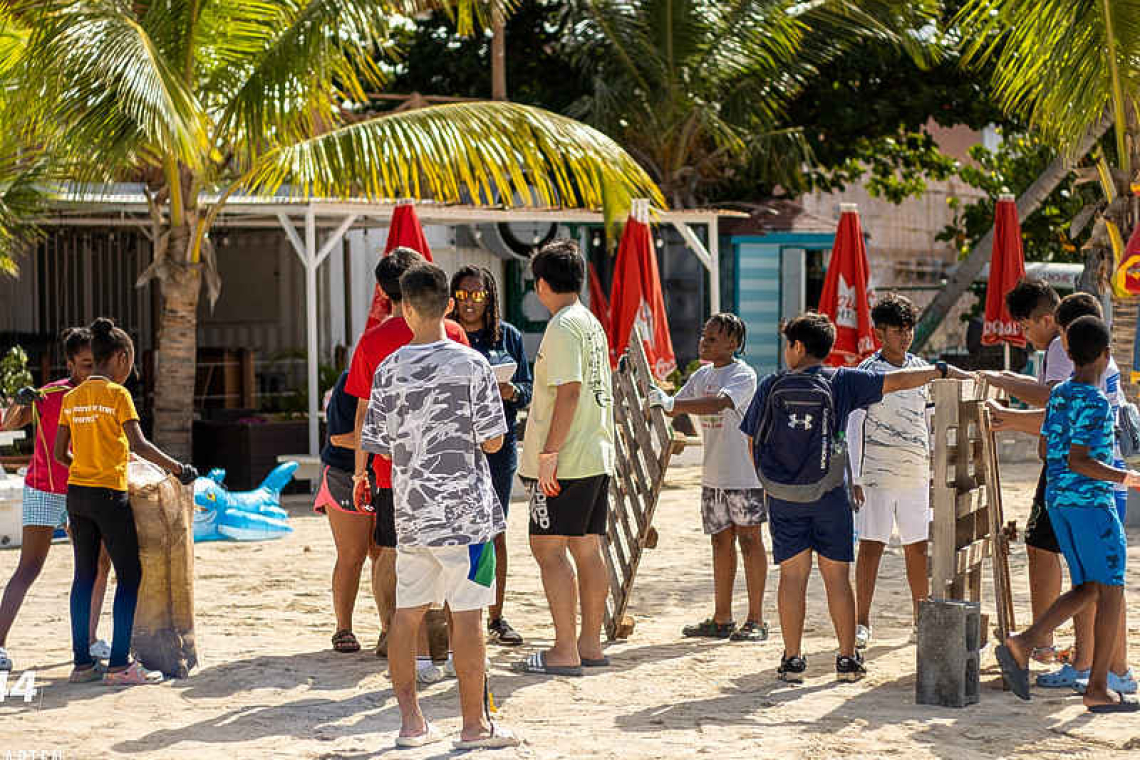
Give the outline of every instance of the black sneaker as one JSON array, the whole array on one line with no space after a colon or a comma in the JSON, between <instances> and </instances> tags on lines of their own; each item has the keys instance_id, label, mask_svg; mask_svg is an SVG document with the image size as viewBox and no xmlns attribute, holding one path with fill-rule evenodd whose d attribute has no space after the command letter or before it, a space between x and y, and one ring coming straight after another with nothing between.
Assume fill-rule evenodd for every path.
<instances>
[{"instance_id":1,"label":"black sneaker","mask_svg":"<svg viewBox=\"0 0 1140 760\"><path fill-rule=\"evenodd\" d=\"M836 659L836 678L840 681L852 682L860 680L867 674L862 655L857 652L854 657L839 655Z\"/></svg>"},{"instance_id":2,"label":"black sneaker","mask_svg":"<svg viewBox=\"0 0 1140 760\"><path fill-rule=\"evenodd\" d=\"M488 631L493 642L503 646L518 646L522 644L523 640L522 636L509 625L503 617L497 619L488 621Z\"/></svg>"},{"instance_id":3,"label":"black sneaker","mask_svg":"<svg viewBox=\"0 0 1140 760\"><path fill-rule=\"evenodd\" d=\"M777 671L777 675L778 679L789 683L802 684L804 679L804 673L806 670L806 659L801 656L791 656L783 655Z\"/></svg>"},{"instance_id":4,"label":"black sneaker","mask_svg":"<svg viewBox=\"0 0 1140 760\"><path fill-rule=\"evenodd\" d=\"M684 626L682 630L682 635L686 637L701 637L723 639L729 638L737 628L733 620L726 623L716 623L711 617L697 624Z\"/></svg>"}]
</instances>

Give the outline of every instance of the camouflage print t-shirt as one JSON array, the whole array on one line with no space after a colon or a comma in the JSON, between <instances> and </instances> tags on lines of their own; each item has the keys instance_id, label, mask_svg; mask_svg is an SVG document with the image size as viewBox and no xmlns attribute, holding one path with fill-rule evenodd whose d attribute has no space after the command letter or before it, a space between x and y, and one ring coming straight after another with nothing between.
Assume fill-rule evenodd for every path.
<instances>
[{"instance_id":1,"label":"camouflage print t-shirt","mask_svg":"<svg viewBox=\"0 0 1140 760\"><path fill-rule=\"evenodd\" d=\"M1054 387L1049 398L1042 434L1046 439L1046 456L1047 476L1046 503L1049 508L1065 507L1114 508L1113 483L1094 480L1074 472L1069 468L1068 461L1071 444L1086 446L1092 458L1106 465L1113 464L1114 421L1109 401L1105 394L1097 387L1070 379Z\"/></svg>"},{"instance_id":2,"label":"camouflage print t-shirt","mask_svg":"<svg viewBox=\"0 0 1140 760\"><path fill-rule=\"evenodd\" d=\"M488 463L479 445L508 431L492 367L478 352L450 340L436 343L404 346L383 361L376 372L361 435L363 449L391 459L397 545L431 547L486 543L506 529L504 514L493 488Z\"/></svg>"}]
</instances>

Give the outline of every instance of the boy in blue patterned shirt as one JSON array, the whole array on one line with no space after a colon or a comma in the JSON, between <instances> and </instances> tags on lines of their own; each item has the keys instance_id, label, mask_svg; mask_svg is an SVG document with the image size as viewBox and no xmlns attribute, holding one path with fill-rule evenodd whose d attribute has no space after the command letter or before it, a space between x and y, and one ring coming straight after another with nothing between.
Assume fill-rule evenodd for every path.
<instances>
[{"instance_id":1,"label":"boy in blue patterned shirt","mask_svg":"<svg viewBox=\"0 0 1140 760\"><path fill-rule=\"evenodd\" d=\"M1062 552L1070 569L1073 589L1062 595L1025 632L1009 636L996 652L1006 682L1019 698L1029 699L1028 659L1034 646L1047 639L1055 628L1091 603L1096 603L1094 655L1084 703L1091 713L1140 711L1139 703L1107 688L1108 669L1114 652L1124 602L1123 591L1126 557L1124 530L1114 504L1112 482L1140 488L1140 473L1113 468L1114 421L1108 399L1097 386L1109 361L1110 332L1102 319L1089 315L1073 321L1067 331L1068 354L1076 366L1072 378L1052 389L1040 440L1047 468L1046 506Z\"/></svg>"}]
</instances>

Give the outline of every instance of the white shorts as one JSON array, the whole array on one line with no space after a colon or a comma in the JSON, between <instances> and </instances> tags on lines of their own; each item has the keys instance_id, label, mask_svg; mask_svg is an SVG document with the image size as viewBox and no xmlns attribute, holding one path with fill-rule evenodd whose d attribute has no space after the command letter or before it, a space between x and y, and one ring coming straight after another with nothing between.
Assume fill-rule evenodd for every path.
<instances>
[{"instance_id":1,"label":"white shorts","mask_svg":"<svg viewBox=\"0 0 1140 760\"><path fill-rule=\"evenodd\" d=\"M481 544L439 547L397 547L396 570L396 608L404 608L448 604L454 613L481 609L494 603L496 590L495 581L495 555L493 542Z\"/></svg>"},{"instance_id":2,"label":"white shorts","mask_svg":"<svg viewBox=\"0 0 1140 760\"><path fill-rule=\"evenodd\" d=\"M901 544L906 545L928 540L929 526L932 516L929 500L929 488L884 489L864 486L865 503L861 506L855 516L855 524L859 539L889 543L896 521Z\"/></svg>"}]
</instances>

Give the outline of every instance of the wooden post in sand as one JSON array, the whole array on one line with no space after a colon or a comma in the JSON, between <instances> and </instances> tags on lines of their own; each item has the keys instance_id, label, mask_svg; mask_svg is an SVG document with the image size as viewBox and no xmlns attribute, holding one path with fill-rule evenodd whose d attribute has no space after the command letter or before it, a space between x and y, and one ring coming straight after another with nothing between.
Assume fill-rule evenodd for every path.
<instances>
[{"instance_id":1,"label":"wooden post in sand","mask_svg":"<svg viewBox=\"0 0 1140 760\"><path fill-rule=\"evenodd\" d=\"M981 577L984 558L992 557L998 630L1002 637L1015 627L1008 564L1008 543L1001 529L1003 520L998 459L984 399L984 390L972 381L937 380L932 383L935 407L932 500L934 514L931 533L931 595L934 600L981 601Z\"/></svg>"},{"instance_id":2,"label":"wooden post in sand","mask_svg":"<svg viewBox=\"0 0 1140 760\"><path fill-rule=\"evenodd\" d=\"M609 639L625 639L633 632L634 621L626 612L636 573L643 551L656 546L658 536L651 523L670 458L684 449L684 440L673 439L661 408L646 408L645 400L653 382L648 362L641 341L633 339L612 378L614 396L616 469L610 488L611 506L603 548L610 584L605 613L605 627Z\"/></svg>"},{"instance_id":3,"label":"wooden post in sand","mask_svg":"<svg viewBox=\"0 0 1140 760\"><path fill-rule=\"evenodd\" d=\"M154 473L132 463L129 493L139 540L142 578L132 637L132 649L145 668L160 670L169 677L185 678L198 663L194 631L194 587L193 488L181 485L175 478Z\"/></svg>"}]
</instances>

